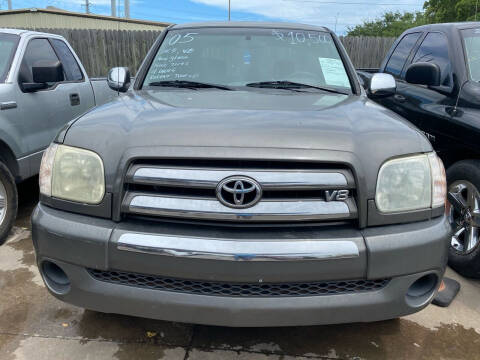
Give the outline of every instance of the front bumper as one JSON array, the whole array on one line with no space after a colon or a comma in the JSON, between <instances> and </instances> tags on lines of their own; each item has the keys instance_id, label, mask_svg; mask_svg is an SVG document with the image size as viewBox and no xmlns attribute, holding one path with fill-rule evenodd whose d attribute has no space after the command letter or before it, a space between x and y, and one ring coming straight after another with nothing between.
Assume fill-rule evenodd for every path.
<instances>
[{"instance_id":1,"label":"front bumper","mask_svg":"<svg viewBox=\"0 0 480 360\"><path fill-rule=\"evenodd\" d=\"M350 229L313 230L284 230L279 233L267 234L257 230L252 233L235 230L235 234L245 243L254 236L263 236L259 243L264 245L277 238L287 243L298 242L299 238L309 241L308 236L314 237L319 243L344 244L332 255L331 246L317 248L316 258L270 258L249 252L248 256L217 258L218 252L155 253L151 251L157 234L187 238L191 236L209 238L225 238L225 232L219 229L214 232L196 227L164 225L160 224L120 223L59 211L40 204L33 213L33 237L39 266L45 278L43 263L50 262L61 268L68 278L69 286L59 289L45 281L51 293L61 300L82 307L98 311L174 321L227 326L280 326L325 324L374 321L398 317L418 311L428 305L445 270L450 228L445 218L409 224L371 228L362 231ZM303 282L323 280L370 279L391 279L386 286L378 290L330 295L282 297L241 297L195 294L144 288L102 281L91 276L87 269L113 270L206 281L241 282ZM417 280L428 275L436 281L430 290L418 298L408 295L411 285ZM141 234L149 240L149 246L135 249L121 249L122 235ZM229 245L224 241L221 246Z\"/></svg>"}]
</instances>

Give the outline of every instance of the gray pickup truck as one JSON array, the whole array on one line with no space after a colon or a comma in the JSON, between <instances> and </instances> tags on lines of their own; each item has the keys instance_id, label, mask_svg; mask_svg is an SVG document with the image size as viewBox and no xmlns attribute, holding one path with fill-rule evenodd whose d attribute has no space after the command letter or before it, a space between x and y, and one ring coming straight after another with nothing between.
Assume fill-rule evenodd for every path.
<instances>
[{"instance_id":1,"label":"gray pickup truck","mask_svg":"<svg viewBox=\"0 0 480 360\"><path fill-rule=\"evenodd\" d=\"M450 226L445 216L446 180L443 166L425 136L399 116L369 100L342 45L334 33L325 28L298 24L225 22L170 26L157 40L138 73L132 90L108 105L101 106L74 121L58 135L43 157L40 179L41 199L32 216L32 233L39 270L49 291L60 300L93 310L182 322L232 326L283 326L383 320L416 312L428 305L433 298L445 270ZM380 74L373 77L368 91L379 97L395 92L392 75ZM114 89L125 90L129 81L128 70L121 68L110 71L109 82Z\"/></svg>"},{"instance_id":2,"label":"gray pickup truck","mask_svg":"<svg viewBox=\"0 0 480 360\"><path fill-rule=\"evenodd\" d=\"M117 93L109 89L105 80L90 81L76 54L63 37L55 35L22 30L0 29L0 244L4 241L16 217L17 203L17 195L16 184L38 173L43 152L58 132L66 123L97 105L102 104L112 99Z\"/></svg>"}]
</instances>

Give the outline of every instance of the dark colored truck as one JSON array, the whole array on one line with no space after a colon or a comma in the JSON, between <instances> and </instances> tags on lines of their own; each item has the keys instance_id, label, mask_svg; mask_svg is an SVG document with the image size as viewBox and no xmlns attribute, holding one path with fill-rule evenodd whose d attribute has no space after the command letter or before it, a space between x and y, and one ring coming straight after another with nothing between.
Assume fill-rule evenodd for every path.
<instances>
[{"instance_id":1,"label":"dark colored truck","mask_svg":"<svg viewBox=\"0 0 480 360\"><path fill-rule=\"evenodd\" d=\"M113 102L99 107L70 123L60 132L43 157L40 176L40 202L32 215L32 233L39 270L49 291L60 300L93 310L175 321L228 326L280 326L372 321L398 317L421 310L433 300L446 266L450 226L445 216L446 180L442 163L423 134L399 116L369 100L342 45L334 33L326 28L299 24L226 22L176 25L164 30L147 56L130 91ZM379 96L394 92L395 82L389 74L374 75L369 91ZM124 68L111 70L108 83L115 89L125 91L129 82L128 71Z\"/></svg>"},{"instance_id":2,"label":"dark colored truck","mask_svg":"<svg viewBox=\"0 0 480 360\"><path fill-rule=\"evenodd\" d=\"M454 228L449 255L449 262L452 267L463 275L480 278L480 90L480 22L465 23L436 24L413 28L407 31L399 37L384 60L380 69L358 72L366 87L369 83L374 71L393 75L397 83L396 93L392 96L379 97L373 98L376 102L394 111L413 123L426 134L447 168L448 192L449 205L447 206L448 216Z\"/></svg>"}]
</instances>

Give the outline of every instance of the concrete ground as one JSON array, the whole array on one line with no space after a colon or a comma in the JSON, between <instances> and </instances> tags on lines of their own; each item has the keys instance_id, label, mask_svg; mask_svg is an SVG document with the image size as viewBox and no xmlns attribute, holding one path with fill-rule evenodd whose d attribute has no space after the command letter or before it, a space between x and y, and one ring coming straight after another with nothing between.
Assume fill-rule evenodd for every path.
<instances>
[{"instance_id":1,"label":"concrete ground","mask_svg":"<svg viewBox=\"0 0 480 360\"><path fill-rule=\"evenodd\" d=\"M234 359L323 359L480 359L480 282L464 279L450 270L447 275L461 282L462 288L454 303L448 308L440 308L432 305L421 312L401 319L367 324L356 324L325 326L281 328L237 329L174 323L87 311L62 303L49 295L36 268L30 230L30 214L37 199L35 181L22 185L19 216L14 229L7 243L0 248L0 360L27 359L69 359L143 359L198 359L215 360Z\"/></svg>"}]
</instances>

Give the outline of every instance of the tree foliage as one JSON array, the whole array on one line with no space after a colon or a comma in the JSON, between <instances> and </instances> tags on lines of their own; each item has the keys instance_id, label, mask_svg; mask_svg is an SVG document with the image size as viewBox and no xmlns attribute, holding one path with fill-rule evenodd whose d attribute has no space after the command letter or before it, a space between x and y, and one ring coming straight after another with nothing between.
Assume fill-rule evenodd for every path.
<instances>
[{"instance_id":1,"label":"tree foliage","mask_svg":"<svg viewBox=\"0 0 480 360\"><path fill-rule=\"evenodd\" d=\"M456 4L460 1L456 0L427 0L424 4L423 8L424 8L425 17L427 18L430 23L453 22L457 20Z\"/></svg>"},{"instance_id":2,"label":"tree foliage","mask_svg":"<svg viewBox=\"0 0 480 360\"><path fill-rule=\"evenodd\" d=\"M425 24L426 22L424 14L421 12L414 12L416 13L406 12L402 13L398 12L386 12L382 17L371 21L366 21L362 24L348 29L348 36L372 36L395 37L399 36L402 33L409 28Z\"/></svg>"},{"instance_id":3,"label":"tree foliage","mask_svg":"<svg viewBox=\"0 0 480 360\"><path fill-rule=\"evenodd\" d=\"M427 0L424 4L425 15L429 22L436 23L471 21L475 20L475 14L479 9L477 9L477 0ZM477 12L477 19L480 19L480 14Z\"/></svg>"},{"instance_id":4,"label":"tree foliage","mask_svg":"<svg viewBox=\"0 0 480 360\"><path fill-rule=\"evenodd\" d=\"M480 5L477 10L477 0L426 0L423 6L424 12L406 12L402 13L398 12L387 12L377 19L370 21L365 21L360 25L348 29L347 34L353 36L372 36L395 37L399 36L403 31L416 26L432 23L439 23L469 21L475 20L475 14L478 10L477 19L480 20Z\"/></svg>"}]
</instances>

